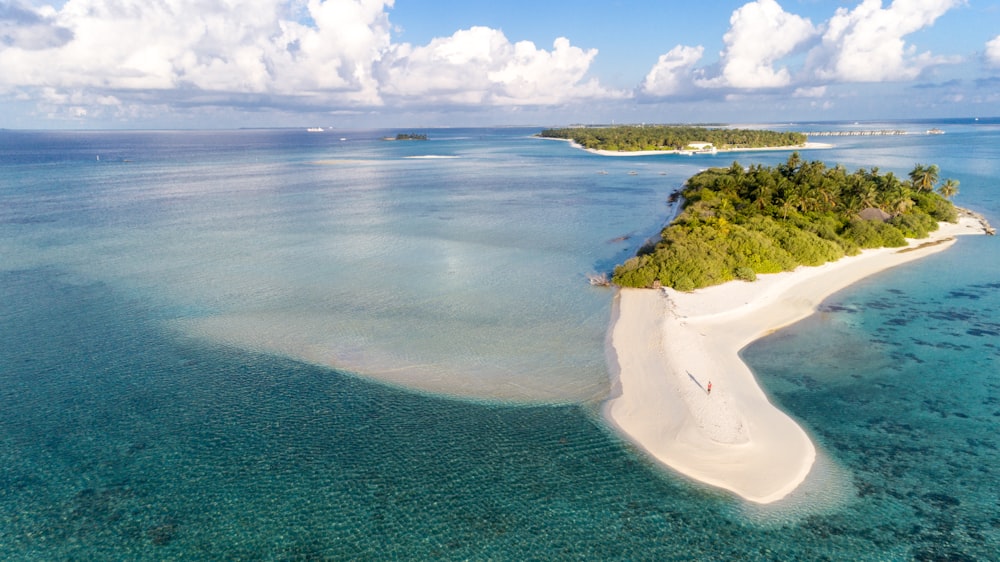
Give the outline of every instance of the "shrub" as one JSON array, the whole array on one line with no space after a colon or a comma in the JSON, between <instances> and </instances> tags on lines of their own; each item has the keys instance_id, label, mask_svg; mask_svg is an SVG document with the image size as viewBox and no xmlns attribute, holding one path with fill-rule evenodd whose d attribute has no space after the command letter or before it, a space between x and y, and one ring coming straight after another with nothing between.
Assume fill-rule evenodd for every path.
<instances>
[{"instance_id":1,"label":"shrub","mask_svg":"<svg viewBox=\"0 0 1000 562\"><path fill-rule=\"evenodd\" d=\"M901 231L906 238L926 238L930 233L938 228L937 221L929 215L923 212L918 211L896 216L888 222Z\"/></svg>"},{"instance_id":2,"label":"shrub","mask_svg":"<svg viewBox=\"0 0 1000 562\"><path fill-rule=\"evenodd\" d=\"M663 229L659 243L640 251L638 256L615 269L614 282L623 286L649 287L656 281L681 290L690 290L735 279L753 280L759 274L790 270L799 265L814 266L857 253L863 248L905 246L907 237L922 238L935 229L938 221L956 220L957 212L951 203L937 193L915 190L909 182L899 182L865 169L849 174L841 167L827 169L821 162L803 163L796 153L786 163L769 169L759 165L747 170L735 162L727 168L712 168L690 178L681 193L684 199L683 210L669 226ZM904 201L911 198L915 205L905 213L885 222L848 218L883 188L890 179Z\"/></svg>"},{"instance_id":3,"label":"shrub","mask_svg":"<svg viewBox=\"0 0 1000 562\"><path fill-rule=\"evenodd\" d=\"M854 243L858 247L863 249L885 247L899 247L907 244L901 231L890 224L877 221L869 221L859 218L851 220L842 233L842 237Z\"/></svg>"},{"instance_id":4,"label":"shrub","mask_svg":"<svg viewBox=\"0 0 1000 562\"><path fill-rule=\"evenodd\" d=\"M655 277L655 273L651 268L647 267L648 260L644 258L634 257L614 269L612 280L615 284L624 287L635 287L639 288L652 286Z\"/></svg>"},{"instance_id":5,"label":"shrub","mask_svg":"<svg viewBox=\"0 0 1000 562\"><path fill-rule=\"evenodd\" d=\"M930 192L921 192L914 195L914 200L918 209L931 216L935 221L942 222L956 222L958 218L957 211L952 203L936 193Z\"/></svg>"}]
</instances>

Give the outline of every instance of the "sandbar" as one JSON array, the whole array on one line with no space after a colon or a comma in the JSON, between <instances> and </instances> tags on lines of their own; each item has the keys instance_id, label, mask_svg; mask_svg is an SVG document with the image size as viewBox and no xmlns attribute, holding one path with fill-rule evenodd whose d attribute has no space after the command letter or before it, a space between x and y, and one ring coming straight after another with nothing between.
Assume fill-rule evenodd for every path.
<instances>
[{"instance_id":1,"label":"sandbar","mask_svg":"<svg viewBox=\"0 0 1000 562\"><path fill-rule=\"evenodd\" d=\"M603 413L614 429L659 462L688 477L732 492L752 502L766 504L785 498L807 478L816 457L816 449L806 432L791 418L772 404L738 353L754 340L811 315L826 297L867 276L946 249L954 243L957 235L984 233L986 226L978 217L963 216L957 223L944 223L928 238L909 241L908 247L874 249L816 267L800 267L793 271L759 276L755 282L735 281L686 293L668 289L620 289L615 297L607 342L608 361L612 379L612 397L603 405Z\"/></svg>"}]
</instances>

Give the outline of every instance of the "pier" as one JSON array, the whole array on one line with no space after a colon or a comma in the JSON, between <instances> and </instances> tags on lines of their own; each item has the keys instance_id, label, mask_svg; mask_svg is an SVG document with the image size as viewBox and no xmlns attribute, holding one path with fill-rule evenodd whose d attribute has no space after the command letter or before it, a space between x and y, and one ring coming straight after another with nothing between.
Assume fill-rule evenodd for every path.
<instances>
[{"instance_id":1,"label":"pier","mask_svg":"<svg viewBox=\"0 0 1000 562\"><path fill-rule=\"evenodd\" d=\"M827 131L805 132L801 133L809 137L818 136L887 136L904 135L909 134L905 131L901 130L864 130L860 131Z\"/></svg>"}]
</instances>

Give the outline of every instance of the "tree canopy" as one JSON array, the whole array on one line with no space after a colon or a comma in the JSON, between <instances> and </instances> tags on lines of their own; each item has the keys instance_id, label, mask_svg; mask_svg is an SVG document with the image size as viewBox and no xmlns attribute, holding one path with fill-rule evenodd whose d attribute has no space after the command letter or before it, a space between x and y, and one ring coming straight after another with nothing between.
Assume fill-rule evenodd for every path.
<instances>
[{"instance_id":1,"label":"tree canopy","mask_svg":"<svg viewBox=\"0 0 1000 562\"><path fill-rule=\"evenodd\" d=\"M938 221L957 221L957 210L945 197L934 191L938 181L938 167L918 165L905 181L890 172L883 174L876 168L848 172L843 166L828 167L820 161L805 162L794 152L785 163L772 167L755 165L745 168L736 161L728 168L710 168L688 179L681 191L684 206L675 220L662 231L658 243L643 248L637 255L614 269L613 283L623 287L650 287L657 284L687 291L736 279L753 280L757 274L791 270L800 265L819 265L867 248L904 246L906 238L923 238L938 227ZM880 209L879 218L865 220L858 215L867 208ZM952 195L953 180L946 180L939 190L947 196Z\"/></svg>"},{"instance_id":2,"label":"tree canopy","mask_svg":"<svg viewBox=\"0 0 1000 562\"><path fill-rule=\"evenodd\" d=\"M563 128L543 130L538 136L572 140L588 149L616 151L654 151L683 150L695 143L710 143L717 149L759 148L785 146L803 146L808 138L803 133L747 129L712 128L693 126L633 126Z\"/></svg>"}]
</instances>

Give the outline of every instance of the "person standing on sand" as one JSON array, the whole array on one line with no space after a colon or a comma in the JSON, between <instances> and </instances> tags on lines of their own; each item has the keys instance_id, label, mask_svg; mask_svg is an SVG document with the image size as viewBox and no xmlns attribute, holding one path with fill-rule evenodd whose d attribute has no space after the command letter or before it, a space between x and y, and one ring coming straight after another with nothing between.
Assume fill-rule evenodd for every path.
<instances>
[{"instance_id":1,"label":"person standing on sand","mask_svg":"<svg viewBox=\"0 0 1000 562\"><path fill-rule=\"evenodd\" d=\"M708 381L707 386L707 394L709 394L710 396L712 389L712 385L711 381Z\"/></svg>"}]
</instances>

